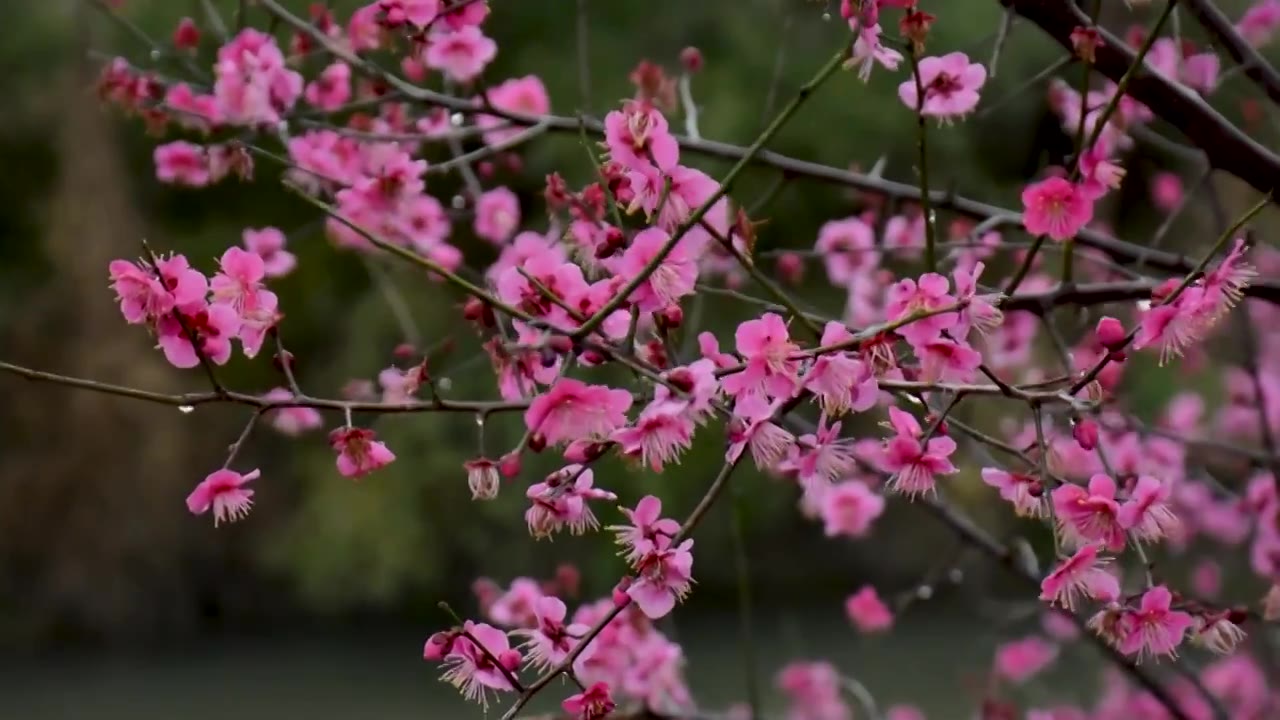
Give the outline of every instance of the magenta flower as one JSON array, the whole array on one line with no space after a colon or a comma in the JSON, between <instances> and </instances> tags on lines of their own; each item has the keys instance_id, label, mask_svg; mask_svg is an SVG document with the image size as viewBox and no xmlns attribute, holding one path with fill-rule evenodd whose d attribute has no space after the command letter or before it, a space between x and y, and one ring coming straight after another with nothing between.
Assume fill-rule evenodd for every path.
<instances>
[{"instance_id":1,"label":"magenta flower","mask_svg":"<svg viewBox=\"0 0 1280 720\"><path fill-rule=\"evenodd\" d=\"M779 673L777 683L782 692L787 696L789 704L786 716L789 720L852 720L852 712L841 696L841 678L835 667L826 662L797 662L786 665Z\"/></svg>"},{"instance_id":2,"label":"magenta flower","mask_svg":"<svg viewBox=\"0 0 1280 720\"><path fill-rule=\"evenodd\" d=\"M601 385L589 385L571 378L561 378L545 393L534 399L524 416L526 427L541 436L547 445L557 445L563 442L585 439L605 440L615 430L627 424L626 413L633 400L630 392Z\"/></svg>"},{"instance_id":3,"label":"magenta flower","mask_svg":"<svg viewBox=\"0 0 1280 720\"><path fill-rule=\"evenodd\" d=\"M617 707L611 697L608 684L601 682L596 682L581 693L573 695L562 702L561 707L565 712L570 714L572 720L603 720Z\"/></svg>"},{"instance_id":4,"label":"magenta flower","mask_svg":"<svg viewBox=\"0 0 1280 720\"><path fill-rule=\"evenodd\" d=\"M679 530L680 524L673 519L661 517L661 500L654 496L648 495L641 499L634 510L626 508L618 508L631 521L631 525L610 526L608 529L616 533L616 542L626 551L624 557L628 563L634 564L642 557L654 551L657 547L660 538L665 538L668 543Z\"/></svg>"},{"instance_id":5,"label":"magenta flower","mask_svg":"<svg viewBox=\"0 0 1280 720\"><path fill-rule=\"evenodd\" d=\"M507 634L498 629L486 624L468 621L463 625L466 632L478 642L480 647L467 636L459 636L453 641L451 651L443 658L446 670L441 679L459 688L465 698L470 701L478 701L484 708L488 707L488 691L511 692L515 690L507 676L518 669L522 659L519 651L511 649Z\"/></svg>"},{"instance_id":6,"label":"magenta flower","mask_svg":"<svg viewBox=\"0 0 1280 720\"><path fill-rule=\"evenodd\" d=\"M952 382L963 383L972 380L982 361L982 355L966 343L958 342L944 338L937 338L915 348L921 367L920 379L926 382Z\"/></svg>"},{"instance_id":7,"label":"magenta flower","mask_svg":"<svg viewBox=\"0 0 1280 720\"><path fill-rule=\"evenodd\" d=\"M819 355L803 378L803 388L812 393L821 405L825 414L839 416L849 411L862 412L874 406L879 398L879 387L871 368L864 362L845 352L828 352ZM827 322L819 344L825 347L853 338L845 326L837 321Z\"/></svg>"},{"instance_id":8,"label":"magenta flower","mask_svg":"<svg viewBox=\"0 0 1280 720\"><path fill-rule=\"evenodd\" d=\"M888 483L889 487L912 498L922 494L934 491L936 476L954 474L958 471L948 458L956 449L956 442L947 436L932 437L924 446L920 441L923 431L913 416L894 407L889 407L890 424L897 434L885 442L882 462L886 471L893 473Z\"/></svg>"},{"instance_id":9,"label":"magenta flower","mask_svg":"<svg viewBox=\"0 0 1280 720\"><path fill-rule=\"evenodd\" d=\"M326 111L334 111L340 108L351 99L351 70L347 64L339 61L333 63L324 69L316 80L307 85L304 91L304 97L309 104Z\"/></svg>"},{"instance_id":10,"label":"magenta flower","mask_svg":"<svg viewBox=\"0 0 1280 720\"><path fill-rule=\"evenodd\" d=\"M641 412L632 426L615 430L609 437L619 444L624 455L637 458L655 472L661 472L666 464L678 460L678 456L691 445L695 423L688 413L686 403L675 400L656 400Z\"/></svg>"},{"instance_id":11,"label":"magenta flower","mask_svg":"<svg viewBox=\"0 0 1280 720\"><path fill-rule=\"evenodd\" d=\"M821 254L830 280L835 286L843 287L879 266L880 254L876 248L874 230L858 216L844 219L828 221L820 229L814 251Z\"/></svg>"},{"instance_id":12,"label":"magenta flower","mask_svg":"<svg viewBox=\"0 0 1280 720\"><path fill-rule=\"evenodd\" d=\"M186 502L190 512L197 515L213 510L215 527L222 522L233 522L246 516L251 508L254 491L246 489L242 486L260 477L260 471L256 469L244 474L223 468L210 474L188 495Z\"/></svg>"},{"instance_id":13,"label":"magenta flower","mask_svg":"<svg viewBox=\"0 0 1280 720\"><path fill-rule=\"evenodd\" d=\"M518 199L514 192L505 187L499 187L485 192L476 201L475 208L474 231L477 236L499 246L503 244L513 236L521 221L521 213Z\"/></svg>"},{"instance_id":14,"label":"magenta flower","mask_svg":"<svg viewBox=\"0 0 1280 720\"><path fill-rule=\"evenodd\" d=\"M526 641L522 647L526 653L526 660L530 666L541 671L559 665L574 647L579 639L586 635L590 628L582 623L564 623L568 611L563 601L550 595L538 598L535 605L536 625L532 628L515 630L512 634L525 637ZM590 653L590 645L579 658Z\"/></svg>"},{"instance_id":15,"label":"magenta flower","mask_svg":"<svg viewBox=\"0 0 1280 720\"><path fill-rule=\"evenodd\" d=\"M1121 526L1133 533L1138 541L1156 542L1180 531L1180 524L1169 505L1171 490L1170 485L1150 476L1142 476L1138 480L1127 501L1120 506L1117 518Z\"/></svg>"},{"instance_id":16,"label":"magenta flower","mask_svg":"<svg viewBox=\"0 0 1280 720\"><path fill-rule=\"evenodd\" d=\"M1008 472L994 468L982 468L981 477L985 483L999 490L1000 496L1014 506L1017 515L1027 517L1044 517L1048 511L1048 505L1043 486L1034 476Z\"/></svg>"},{"instance_id":17,"label":"magenta flower","mask_svg":"<svg viewBox=\"0 0 1280 720\"><path fill-rule=\"evenodd\" d=\"M1099 558L1099 545L1085 545L1046 576L1041 585L1040 599L1071 610L1075 608L1078 598L1083 597L1103 602L1114 602L1120 598L1119 583L1115 576L1103 568L1109 560Z\"/></svg>"},{"instance_id":18,"label":"magenta flower","mask_svg":"<svg viewBox=\"0 0 1280 720\"><path fill-rule=\"evenodd\" d=\"M489 105L497 110L533 116L545 115L551 111L550 99L545 86L541 79L535 75L528 75L523 77L510 79L489 88L486 95ZM518 126L514 127L506 120L497 116L486 114L478 114L475 120L477 126L484 130L484 142L491 145L506 141L518 135L522 131Z\"/></svg>"},{"instance_id":19,"label":"magenta flower","mask_svg":"<svg viewBox=\"0 0 1280 720\"><path fill-rule=\"evenodd\" d=\"M664 379L684 391L684 396L676 395L671 388L664 384L655 385L655 401L675 400L684 404L686 414L697 424L702 425L712 416L714 409L711 403L720 396L720 381L715 377L716 363L709 359L700 359L687 365L672 369L663 374ZM704 336L710 336L708 332L699 337L700 343ZM729 366L736 366L736 361L731 361Z\"/></svg>"},{"instance_id":20,"label":"magenta flower","mask_svg":"<svg viewBox=\"0 0 1280 720\"><path fill-rule=\"evenodd\" d=\"M239 317L240 324L238 334L247 357L255 357L263 342L267 330L276 322L278 300L276 295L264 287L265 264L260 255L232 246L223 255L220 261L220 272L213 277L210 283L213 303L229 305Z\"/></svg>"},{"instance_id":21,"label":"magenta flower","mask_svg":"<svg viewBox=\"0 0 1280 720\"><path fill-rule=\"evenodd\" d=\"M658 212L656 226L672 233L691 216L692 212L714 196L720 185L703 171L677 165L665 173L650 165L627 171L627 176L634 198L631 203L631 211L642 207L649 217ZM715 228L716 208L713 206L706 215L707 222ZM671 186L666 188L668 178Z\"/></svg>"},{"instance_id":22,"label":"magenta flower","mask_svg":"<svg viewBox=\"0 0 1280 720\"><path fill-rule=\"evenodd\" d=\"M642 101L629 100L624 102L622 111L610 111L605 118L605 142L612 160L628 170L635 170L655 166L660 171L669 171L677 165L679 154L679 147L671 133L666 119L652 104Z\"/></svg>"},{"instance_id":23,"label":"magenta flower","mask_svg":"<svg viewBox=\"0 0 1280 720\"><path fill-rule=\"evenodd\" d=\"M1112 551L1122 550L1126 540L1125 529L1119 519L1119 506L1115 499L1116 488L1113 480L1105 474L1095 474L1090 478L1087 489L1078 485L1064 484L1051 493L1054 512L1065 540L1079 546L1095 542L1101 543Z\"/></svg>"},{"instance_id":24,"label":"magenta flower","mask_svg":"<svg viewBox=\"0 0 1280 720\"><path fill-rule=\"evenodd\" d=\"M1078 190L1090 201L1097 200L1111 190L1118 189L1126 173L1121 166L1110 161L1106 154L1106 148L1099 142L1081 155L1079 163L1082 179Z\"/></svg>"},{"instance_id":25,"label":"magenta flower","mask_svg":"<svg viewBox=\"0 0 1280 720\"><path fill-rule=\"evenodd\" d=\"M499 492L501 479L497 463L487 458L482 457L464 462L464 468L467 473L468 486L472 494L472 500L491 500L496 498Z\"/></svg>"},{"instance_id":26,"label":"magenta flower","mask_svg":"<svg viewBox=\"0 0 1280 720\"><path fill-rule=\"evenodd\" d=\"M696 254L687 237L681 239L629 297L642 312L654 312L662 309L693 293L698 276ZM651 227L640 232L634 237L629 247L617 258L605 264L617 275L629 281L641 275L644 270L670 240L670 235L662 229Z\"/></svg>"},{"instance_id":27,"label":"magenta flower","mask_svg":"<svg viewBox=\"0 0 1280 720\"><path fill-rule=\"evenodd\" d=\"M468 26L457 30L434 35L429 41L422 59L427 67L441 71L455 82L466 83L474 80L497 55L497 44L486 36L475 26Z\"/></svg>"},{"instance_id":28,"label":"magenta flower","mask_svg":"<svg viewBox=\"0 0 1280 720\"><path fill-rule=\"evenodd\" d=\"M971 63L967 55L961 52L955 52L939 57L925 57L919 63L920 83L924 92L923 103L919 95L914 77L903 82L898 89L898 96L908 108L925 116L946 120L966 115L974 109L980 100L979 93L986 80L986 68L978 63Z\"/></svg>"},{"instance_id":29,"label":"magenta flower","mask_svg":"<svg viewBox=\"0 0 1280 720\"><path fill-rule=\"evenodd\" d=\"M1148 590L1142 596L1138 610L1126 609L1120 617L1116 630L1119 634L1118 649L1125 654L1152 657L1163 655L1176 656L1175 650L1194 623L1193 619L1188 613L1171 609L1172 594L1161 584Z\"/></svg>"},{"instance_id":30,"label":"magenta flower","mask_svg":"<svg viewBox=\"0 0 1280 720\"><path fill-rule=\"evenodd\" d=\"M979 260L969 269L958 265L953 272L956 300L967 304L958 313L958 321L952 331L953 336L962 340L966 338L971 328L984 334L994 331L1002 325L1004 320L1003 314L998 308L1000 293L978 294L977 283L985 268L985 264Z\"/></svg>"},{"instance_id":31,"label":"magenta flower","mask_svg":"<svg viewBox=\"0 0 1280 720\"><path fill-rule=\"evenodd\" d=\"M829 424L826 415L821 415L815 432L799 436L791 448L791 456L781 468L795 473L796 477L803 482L815 478L821 478L829 482L846 475L853 469L855 461L851 446L851 441L840 438L841 423Z\"/></svg>"},{"instance_id":32,"label":"magenta flower","mask_svg":"<svg viewBox=\"0 0 1280 720\"><path fill-rule=\"evenodd\" d=\"M377 0L377 6L384 14L384 22L391 27L396 27L408 23L420 28L426 27L434 20L441 10L442 0Z\"/></svg>"},{"instance_id":33,"label":"magenta flower","mask_svg":"<svg viewBox=\"0 0 1280 720\"><path fill-rule=\"evenodd\" d=\"M588 505L587 500L616 500L616 495L608 491L593 487L594 478L593 471L576 464L567 466L547 476L543 482L532 485L525 493L531 504L525 515L527 525L531 534L536 538L548 537L566 527L575 536L597 527L599 523Z\"/></svg>"},{"instance_id":34,"label":"magenta flower","mask_svg":"<svg viewBox=\"0 0 1280 720\"><path fill-rule=\"evenodd\" d=\"M1023 684L1053 663L1058 653L1057 646L1038 636L1030 636L1022 639L1002 644L997 648L994 663L994 674L1016 684Z\"/></svg>"},{"instance_id":35,"label":"magenta flower","mask_svg":"<svg viewBox=\"0 0 1280 720\"><path fill-rule=\"evenodd\" d=\"M111 283L126 322L133 324L151 323L172 312L175 308L202 305L208 290L208 280L202 273L190 267L185 257L180 254L166 259L160 259L157 263L158 275L150 266L124 260L113 260L109 265Z\"/></svg>"},{"instance_id":36,"label":"magenta flower","mask_svg":"<svg viewBox=\"0 0 1280 720\"><path fill-rule=\"evenodd\" d=\"M212 181L209 163L204 147L185 141L174 141L169 143L157 146L153 152L153 158L156 169L156 177L160 182L191 187L204 187Z\"/></svg>"},{"instance_id":37,"label":"magenta flower","mask_svg":"<svg viewBox=\"0 0 1280 720\"><path fill-rule=\"evenodd\" d=\"M347 478L358 479L393 462L396 458L383 442L375 440L376 436L373 430L352 427L336 428L330 433L329 440L332 448L338 452L336 463L339 473Z\"/></svg>"},{"instance_id":38,"label":"magenta flower","mask_svg":"<svg viewBox=\"0 0 1280 720\"><path fill-rule=\"evenodd\" d=\"M272 410L267 413L266 418L273 428L285 435L296 436L308 431L322 427L323 420L318 410L311 407L289 406L285 405ZM289 389L279 387L273 389L263 396L263 399L275 403L285 403L295 399L294 395Z\"/></svg>"},{"instance_id":39,"label":"magenta flower","mask_svg":"<svg viewBox=\"0 0 1280 720\"><path fill-rule=\"evenodd\" d=\"M537 625L536 603L544 595L538 582L525 576L513 579L508 590L492 598L486 612L489 619L499 626L513 628L530 628ZM499 589L495 586L495 592Z\"/></svg>"},{"instance_id":40,"label":"magenta flower","mask_svg":"<svg viewBox=\"0 0 1280 720\"><path fill-rule=\"evenodd\" d=\"M956 304L956 299L948 294L949 284L945 277L936 273L927 273L920 276L918 281L907 278L892 285L889 290L885 314L890 321L899 321L916 313L935 311ZM920 346L940 336L943 331L953 328L960 320L956 312L945 312L914 320L896 329L896 333L914 346Z\"/></svg>"},{"instance_id":41,"label":"magenta flower","mask_svg":"<svg viewBox=\"0 0 1280 720\"><path fill-rule=\"evenodd\" d=\"M887 70L893 71L897 69L903 57L899 52L883 45L880 39L882 30L879 24L869 24L857 28L857 37L853 45L852 54L845 67L858 67L858 76L864 82L868 81L874 65L878 64ZM916 108L912 103L911 108Z\"/></svg>"},{"instance_id":42,"label":"magenta flower","mask_svg":"<svg viewBox=\"0 0 1280 720\"><path fill-rule=\"evenodd\" d=\"M740 372L726 376L722 383L725 392L734 396L764 392L774 398L790 397L799 385L798 376L799 361L790 358L799 348L790 340L789 332L783 319L775 313L766 313L761 318L744 322L739 325L735 333L735 344L737 352L745 359L745 368Z\"/></svg>"},{"instance_id":43,"label":"magenta flower","mask_svg":"<svg viewBox=\"0 0 1280 720\"><path fill-rule=\"evenodd\" d=\"M869 488L865 483L855 480L851 480L829 486L818 498L821 516L824 524L824 532L827 537L842 535L856 539L868 534L874 521L883 513L885 506L884 498Z\"/></svg>"},{"instance_id":44,"label":"magenta flower","mask_svg":"<svg viewBox=\"0 0 1280 720\"><path fill-rule=\"evenodd\" d=\"M1203 613L1194 617L1195 624L1190 636L1191 644L1225 656L1231 654L1244 639L1246 633L1237 625L1244 615L1230 610Z\"/></svg>"},{"instance_id":45,"label":"magenta flower","mask_svg":"<svg viewBox=\"0 0 1280 720\"><path fill-rule=\"evenodd\" d=\"M232 349L231 341L240 332L241 322L234 309L227 305L215 304L204 307L182 309L159 318L155 325L158 344L171 364L179 368L193 368L200 364L201 353L207 360L217 365L224 365L230 358ZM199 354L192 342L193 335L200 348Z\"/></svg>"},{"instance_id":46,"label":"magenta flower","mask_svg":"<svg viewBox=\"0 0 1280 720\"><path fill-rule=\"evenodd\" d=\"M1046 235L1055 241L1063 241L1071 238L1090 222L1093 216L1093 201L1082 188L1061 177L1051 177L1027 186L1021 194L1024 207L1023 224L1028 233L1035 235Z\"/></svg>"},{"instance_id":47,"label":"magenta flower","mask_svg":"<svg viewBox=\"0 0 1280 720\"><path fill-rule=\"evenodd\" d=\"M283 114L291 109L303 92L303 80L300 74L288 68L283 54L272 36L252 28L246 28L219 49L215 69L214 95L218 102L220 117L230 124L249 126L273 125L279 122Z\"/></svg>"},{"instance_id":48,"label":"magenta flower","mask_svg":"<svg viewBox=\"0 0 1280 720\"><path fill-rule=\"evenodd\" d=\"M668 614L678 600L683 600L690 590L693 581L691 574L693 559L691 552L694 541L688 538L675 547L671 547L671 541L664 536L658 535L655 547L636 562L637 578L628 588L626 593L649 619L658 619Z\"/></svg>"},{"instance_id":49,"label":"magenta flower","mask_svg":"<svg viewBox=\"0 0 1280 720\"><path fill-rule=\"evenodd\" d=\"M1246 10L1236 25L1236 29L1249 44L1256 48L1261 47L1269 43L1276 31L1280 26L1280 0L1260 0Z\"/></svg>"},{"instance_id":50,"label":"magenta flower","mask_svg":"<svg viewBox=\"0 0 1280 720\"><path fill-rule=\"evenodd\" d=\"M285 250L286 237L279 229L272 227L258 229L246 228L242 235L243 244L248 251L257 255L263 260L263 268L266 277L281 277L290 273L297 265L296 255Z\"/></svg>"},{"instance_id":51,"label":"magenta flower","mask_svg":"<svg viewBox=\"0 0 1280 720\"><path fill-rule=\"evenodd\" d=\"M848 597L845 603L846 614L857 629L862 633L867 634L885 631L891 628L893 623L893 615L888 606L881 600L873 586L867 585L854 594Z\"/></svg>"},{"instance_id":52,"label":"magenta flower","mask_svg":"<svg viewBox=\"0 0 1280 720\"><path fill-rule=\"evenodd\" d=\"M729 445L726 455L726 462L736 462L743 450L749 448L753 461L758 468L763 470L772 468L785 458L795 441L794 435L774 422L773 416L781 406L781 400L771 404L759 394L744 394L735 402L732 417L727 430Z\"/></svg>"}]
</instances>

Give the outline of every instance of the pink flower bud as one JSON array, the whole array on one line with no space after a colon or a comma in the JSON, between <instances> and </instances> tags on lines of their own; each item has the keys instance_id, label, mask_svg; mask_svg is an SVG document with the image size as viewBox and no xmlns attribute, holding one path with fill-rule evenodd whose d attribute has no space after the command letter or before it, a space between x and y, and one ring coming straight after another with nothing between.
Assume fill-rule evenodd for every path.
<instances>
[{"instance_id":1,"label":"pink flower bud","mask_svg":"<svg viewBox=\"0 0 1280 720\"><path fill-rule=\"evenodd\" d=\"M1120 321L1113 317L1107 316L1101 318L1096 327L1095 333L1100 344L1108 350L1116 351L1124 347L1126 333Z\"/></svg>"},{"instance_id":2,"label":"pink flower bud","mask_svg":"<svg viewBox=\"0 0 1280 720\"><path fill-rule=\"evenodd\" d=\"M801 282L804 272L804 259L797 253L791 252L787 252L779 256L777 262L777 272L784 282L793 285L797 285Z\"/></svg>"},{"instance_id":3,"label":"pink flower bud","mask_svg":"<svg viewBox=\"0 0 1280 720\"><path fill-rule=\"evenodd\" d=\"M1090 419L1082 419L1074 423L1072 430L1073 437L1081 448L1087 451L1091 451L1095 449L1098 443L1099 431L1097 423Z\"/></svg>"},{"instance_id":4,"label":"pink flower bud","mask_svg":"<svg viewBox=\"0 0 1280 720\"><path fill-rule=\"evenodd\" d=\"M452 633L446 632L437 632L430 636L424 644L423 655L424 660L437 662L442 660L452 649L453 642L455 637Z\"/></svg>"},{"instance_id":5,"label":"pink flower bud","mask_svg":"<svg viewBox=\"0 0 1280 720\"><path fill-rule=\"evenodd\" d=\"M499 460L499 470L503 477L510 479L518 476L521 471L521 459L518 453L513 452L505 455Z\"/></svg>"},{"instance_id":6,"label":"pink flower bud","mask_svg":"<svg viewBox=\"0 0 1280 720\"><path fill-rule=\"evenodd\" d=\"M704 60L702 53L698 48L690 46L683 49L680 54L680 62L686 72L692 75L697 73L703 68Z\"/></svg>"},{"instance_id":7,"label":"pink flower bud","mask_svg":"<svg viewBox=\"0 0 1280 720\"><path fill-rule=\"evenodd\" d=\"M175 29L172 41L175 47L180 50L192 50L198 47L200 37L200 33L194 21L189 17L183 17Z\"/></svg>"},{"instance_id":8,"label":"pink flower bud","mask_svg":"<svg viewBox=\"0 0 1280 720\"><path fill-rule=\"evenodd\" d=\"M630 602L630 598L627 592L633 581L630 575L622 578L612 591L611 596L612 601L616 607L624 607Z\"/></svg>"}]
</instances>

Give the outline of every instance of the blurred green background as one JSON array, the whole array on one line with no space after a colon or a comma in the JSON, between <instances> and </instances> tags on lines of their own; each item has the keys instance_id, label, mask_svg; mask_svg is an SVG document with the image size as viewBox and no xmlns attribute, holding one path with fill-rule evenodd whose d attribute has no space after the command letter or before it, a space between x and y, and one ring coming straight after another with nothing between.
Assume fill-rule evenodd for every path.
<instances>
[{"instance_id":1,"label":"blurred green background","mask_svg":"<svg viewBox=\"0 0 1280 720\"><path fill-rule=\"evenodd\" d=\"M587 598L607 591L623 568L602 536L530 542L522 520L524 482L554 467L530 463L494 504L472 503L461 465L474 454L475 426L455 416L385 417L374 425L400 459L357 484L338 476L322 432L293 441L260 429L237 462L263 471L249 520L217 529L185 512L184 495L221 460L246 418L244 409L204 406L191 413L0 377L0 706L15 702L13 717L213 717L231 709L242 716L419 717L424 707L460 707L417 656L422 638L447 623L437 601L471 612L470 581L482 574L505 584L518 574L547 578L561 562L580 566ZM0 9L0 359L52 371L169 392L201 389L202 376L169 369L142 331L123 324L106 285L109 260L137 256L142 237L159 250L181 251L205 268L248 227L279 226L300 258L300 271L274 283L287 317L281 327L308 391L334 397L351 378L374 379L406 337L360 257L331 247L312 211L278 187L278 170L260 163L257 181L192 192L155 182L146 128L101 106L92 86L102 57L119 54L145 66L149 50L83 1L22 2ZM870 581L889 593L909 588L940 562L952 562L953 537L923 511L896 501L869 541L829 542L795 511L795 487L744 471L738 477L762 641L762 673L791 656L833 657L889 699L920 693L902 677L936 676L921 701L939 717L959 717L972 699L993 643L1034 626L1004 604L1029 599L979 559L965 559L962 585L911 611L897 639L862 642L841 618L839 599ZM770 80L781 57L775 109L844 41L843 24L809 0L588 1L590 100L583 106L572 44L575 0L496 1L485 31L500 43L489 81L535 72L546 81L556 112L602 114L633 92L626 75L644 57L676 70L679 50L695 44L707 61L693 82L704 136L747 145L768 118ZM1043 87L1019 87L1061 54L1033 27L1019 24L983 96L1003 99L998 110L931 133L931 179L973 197L1015 206L1020 185L1070 147L1046 107ZM877 70L867 86L847 71L829 81L770 147L835 166L870 167L884 155L886 177L910 181L914 154L911 118L895 97L900 75ZM735 586L727 508L717 508L698 532L697 590L671 630L688 637L694 691L712 705L742 698L734 625ZM411 270L373 258L405 297L421 348L454 345L432 365L456 398L495 398L494 380L472 334L457 322L457 296ZM679 468L659 478L610 461L597 468L595 481L630 502L657 493L675 515L694 505L719 463L719 430L707 431ZM822 222L853 212L853 199L839 188L788 181L764 213L760 248L810 247ZM558 170L576 187L592 172L576 137L558 135L527 146L524 170L495 177L522 194L526 226L543 230L542 177ZM954 0L939 4L931 50L961 49L985 63L1001 10L990 0ZM1104 213L1120 229L1149 229L1157 217L1145 199L1146 176L1169 165L1150 155L1130 164L1131 180ZM164 41L182 15L200 16L198 1L126 0L124 14L142 30ZM967 463L955 494L1002 538L1019 533ZM234 389L263 391L282 383L265 355L253 363L236 357L222 374ZM1175 388L1165 372L1133 374L1140 409L1152 410ZM811 265L805 303L838 315L844 300ZM728 299L710 298L702 316L722 331L750 310ZM1210 221L1196 210L1182 220L1170 246L1198 247ZM476 267L493 257L459 220L453 239ZM512 446L522 428L511 417L489 423L490 450ZM747 205L776 179L753 170L735 195ZM992 400L967 411L992 425L1017 410ZM431 177L430 192L444 199L457 193L454 179ZM1223 111L1236 114L1238 83L1223 89ZM727 166L685 157L716 175ZM250 7L250 22L265 26L265 13ZM213 2L230 18L236 1ZM340 19L356 4L333 2ZM212 56L208 32L200 62Z\"/></svg>"}]
</instances>

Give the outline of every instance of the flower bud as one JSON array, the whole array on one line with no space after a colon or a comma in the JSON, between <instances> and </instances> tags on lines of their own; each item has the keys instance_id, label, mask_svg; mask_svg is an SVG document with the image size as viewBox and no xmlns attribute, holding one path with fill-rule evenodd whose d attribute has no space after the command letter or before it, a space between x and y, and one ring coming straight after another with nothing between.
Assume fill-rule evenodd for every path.
<instances>
[{"instance_id":1,"label":"flower bud","mask_svg":"<svg viewBox=\"0 0 1280 720\"><path fill-rule=\"evenodd\" d=\"M777 262L777 270L779 275L784 282L793 285L797 285L801 282L804 272L804 260L798 253L792 252L786 252L779 256Z\"/></svg>"},{"instance_id":2,"label":"flower bud","mask_svg":"<svg viewBox=\"0 0 1280 720\"><path fill-rule=\"evenodd\" d=\"M1101 345L1109 351L1117 351L1124 347L1126 333L1120 321L1113 317L1105 316L1099 320L1095 330L1096 337Z\"/></svg>"},{"instance_id":3,"label":"flower bud","mask_svg":"<svg viewBox=\"0 0 1280 720\"><path fill-rule=\"evenodd\" d=\"M697 73L703 68L704 60L702 53L697 47L690 46L683 49L680 54L680 63L687 73L691 75Z\"/></svg>"},{"instance_id":4,"label":"flower bud","mask_svg":"<svg viewBox=\"0 0 1280 720\"><path fill-rule=\"evenodd\" d=\"M450 632L438 632L431 635L424 644L423 655L424 660L436 662L440 661L452 651L452 646L456 636Z\"/></svg>"},{"instance_id":5,"label":"flower bud","mask_svg":"<svg viewBox=\"0 0 1280 720\"><path fill-rule=\"evenodd\" d=\"M1079 446L1086 451L1093 451L1097 446L1099 438L1099 429L1097 423L1091 419L1086 418L1077 421L1073 425L1072 431L1073 437Z\"/></svg>"},{"instance_id":6,"label":"flower bud","mask_svg":"<svg viewBox=\"0 0 1280 720\"><path fill-rule=\"evenodd\" d=\"M200 40L200 32L193 19L189 17L184 17L179 22L174 32L172 42L176 49L183 50L193 50L197 48Z\"/></svg>"},{"instance_id":7,"label":"flower bud","mask_svg":"<svg viewBox=\"0 0 1280 720\"><path fill-rule=\"evenodd\" d=\"M513 452L505 455L499 460L499 470L503 477L510 479L518 476L521 471L521 459L519 453Z\"/></svg>"},{"instance_id":8,"label":"flower bud","mask_svg":"<svg viewBox=\"0 0 1280 720\"><path fill-rule=\"evenodd\" d=\"M630 602L630 598L626 592L632 583L632 579L629 575L622 578L612 591L611 596L612 601L616 607L623 607Z\"/></svg>"}]
</instances>

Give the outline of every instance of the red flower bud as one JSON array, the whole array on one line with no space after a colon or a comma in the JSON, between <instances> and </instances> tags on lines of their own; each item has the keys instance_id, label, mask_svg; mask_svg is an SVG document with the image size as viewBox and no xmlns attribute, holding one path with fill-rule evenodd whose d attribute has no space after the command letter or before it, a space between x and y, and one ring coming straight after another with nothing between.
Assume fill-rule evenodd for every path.
<instances>
[{"instance_id":1,"label":"red flower bud","mask_svg":"<svg viewBox=\"0 0 1280 720\"><path fill-rule=\"evenodd\" d=\"M1095 332L1098 342L1105 348L1111 351L1121 350L1125 343L1126 332L1120 321L1113 317L1105 316L1098 321Z\"/></svg>"},{"instance_id":2,"label":"red flower bud","mask_svg":"<svg viewBox=\"0 0 1280 720\"><path fill-rule=\"evenodd\" d=\"M686 72L692 75L697 73L703 68L704 60L702 53L697 47L690 46L683 49L680 54L680 61L682 66Z\"/></svg>"},{"instance_id":3,"label":"red flower bud","mask_svg":"<svg viewBox=\"0 0 1280 720\"><path fill-rule=\"evenodd\" d=\"M194 21L189 17L184 17L179 22L174 32L172 42L176 49L183 50L193 50L197 48L200 40L200 32Z\"/></svg>"}]
</instances>

